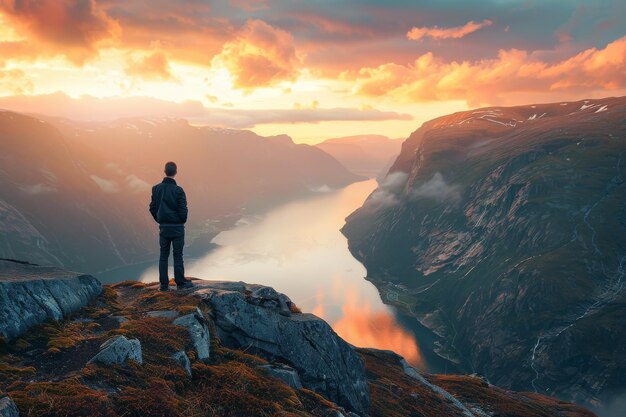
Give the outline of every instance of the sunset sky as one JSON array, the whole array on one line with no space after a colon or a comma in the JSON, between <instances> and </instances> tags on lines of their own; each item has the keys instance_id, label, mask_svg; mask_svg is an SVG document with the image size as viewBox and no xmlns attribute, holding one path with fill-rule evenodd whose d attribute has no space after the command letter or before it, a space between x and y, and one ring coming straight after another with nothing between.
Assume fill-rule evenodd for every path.
<instances>
[{"instance_id":1,"label":"sunset sky","mask_svg":"<svg viewBox=\"0 0 626 417\"><path fill-rule=\"evenodd\" d=\"M626 1L483 0L479 1L441 0L428 2L412 0L360 1L294 0L145 0L0 0L0 108L92 120L141 116L168 116L188 118L192 123L251 129L262 135L286 133L299 142L314 143L330 137L371 133L404 138L424 121L440 115L476 106L568 100L626 95Z\"/></svg>"}]
</instances>

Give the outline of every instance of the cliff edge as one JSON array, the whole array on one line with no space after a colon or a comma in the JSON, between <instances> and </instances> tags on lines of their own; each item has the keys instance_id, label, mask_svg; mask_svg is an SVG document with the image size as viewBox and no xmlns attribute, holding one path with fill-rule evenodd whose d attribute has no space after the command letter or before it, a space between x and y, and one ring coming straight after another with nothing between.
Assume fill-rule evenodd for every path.
<instances>
[{"instance_id":1,"label":"cliff edge","mask_svg":"<svg viewBox=\"0 0 626 417\"><path fill-rule=\"evenodd\" d=\"M13 260L0 259L0 336L8 340L15 338L33 326L49 319L58 320L82 308L101 293L102 287L97 279L89 275L65 270L60 268L41 266Z\"/></svg>"},{"instance_id":2,"label":"cliff edge","mask_svg":"<svg viewBox=\"0 0 626 417\"><path fill-rule=\"evenodd\" d=\"M477 377L429 375L409 366L403 358L393 352L354 347L339 337L326 322L312 314L303 313L287 296L265 286L240 282L194 280L195 287L191 290L160 292L157 284L128 281L103 287L101 294L90 303L65 319L43 322L11 340L0 342L0 403L12 417L18 412L23 416L143 416L147 415L182 416L265 416L269 415L347 417L420 415L425 416L476 417L490 415L522 416L593 417L592 413L577 406L535 394L516 393L495 387Z\"/></svg>"}]
</instances>

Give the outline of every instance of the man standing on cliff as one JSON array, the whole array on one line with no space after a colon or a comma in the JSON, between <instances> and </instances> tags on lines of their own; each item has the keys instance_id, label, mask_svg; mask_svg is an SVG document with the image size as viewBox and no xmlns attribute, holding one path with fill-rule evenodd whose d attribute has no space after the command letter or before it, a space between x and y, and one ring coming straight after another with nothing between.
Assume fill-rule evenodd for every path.
<instances>
[{"instance_id":1,"label":"man standing on cliff","mask_svg":"<svg viewBox=\"0 0 626 417\"><path fill-rule=\"evenodd\" d=\"M168 291L169 286L168 267L168 261L170 249L170 244L173 248L174 270L174 279L178 289L184 289L193 287L192 283L184 278L183 248L185 231L184 227L188 214L186 196L183 188L177 185L174 178L177 173L177 165L173 162L166 162L165 167L165 177L162 182L152 187L152 196L149 210L155 221L159 223L160 256L159 261L159 269L160 291Z\"/></svg>"}]
</instances>

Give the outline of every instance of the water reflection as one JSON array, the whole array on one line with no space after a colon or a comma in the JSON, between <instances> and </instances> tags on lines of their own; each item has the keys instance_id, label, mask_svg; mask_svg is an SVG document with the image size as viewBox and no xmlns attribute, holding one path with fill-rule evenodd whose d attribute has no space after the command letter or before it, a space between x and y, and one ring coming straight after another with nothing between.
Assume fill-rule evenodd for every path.
<instances>
[{"instance_id":1,"label":"water reflection","mask_svg":"<svg viewBox=\"0 0 626 417\"><path fill-rule=\"evenodd\" d=\"M205 279L228 280L238 280L272 286L278 291L286 293L304 311L312 312L330 323L339 335L356 346L390 349L402 355L414 365L424 367L419 347L412 332L405 329L397 323L392 309L382 303L375 287L363 278L366 273L365 268L349 254L346 240L338 230L343 226L345 217L361 204L376 186L375 180L353 184L341 190L322 193L284 205L259 218L246 218L233 230L221 233L214 241L221 246L202 258L188 263L186 275ZM157 276L156 268L151 268L142 275L143 281L155 281Z\"/></svg>"}]
</instances>

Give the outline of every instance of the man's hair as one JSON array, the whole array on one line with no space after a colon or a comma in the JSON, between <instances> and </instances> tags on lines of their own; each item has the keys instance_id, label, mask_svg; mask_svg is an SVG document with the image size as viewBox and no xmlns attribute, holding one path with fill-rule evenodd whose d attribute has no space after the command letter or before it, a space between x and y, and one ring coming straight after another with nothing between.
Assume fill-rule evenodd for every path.
<instances>
[{"instance_id":1,"label":"man's hair","mask_svg":"<svg viewBox=\"0 0 626 417\"><path fill-rule=\"evenodd\" d=\"M173 162L170 161L165 164L164 173L169 177L174 176L177 172L177 165Z\"/></svg>"}]
</instances>

